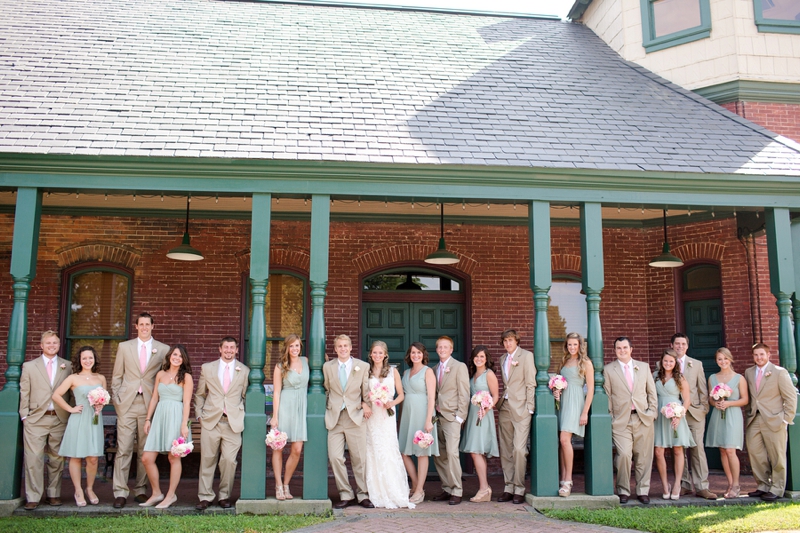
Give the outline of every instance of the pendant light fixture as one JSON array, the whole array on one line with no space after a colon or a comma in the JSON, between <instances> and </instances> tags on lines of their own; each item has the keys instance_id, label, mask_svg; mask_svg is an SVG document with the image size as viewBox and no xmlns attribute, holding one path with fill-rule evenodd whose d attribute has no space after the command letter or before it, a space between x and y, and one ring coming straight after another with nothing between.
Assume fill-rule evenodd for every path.
<instances>
[{"instance_id":1,"label":"pendant light fixture","mask_svg":"<svg viewBox=\"0 0 800 533\"><path fill-rule=\"evenodd\" d=\"M663 268L674 268L682 266L684 264L682 260L670 252L670 248L667 236L667 226L666 209L663 213L664 241L662 250L662 254L654 258L648 265L652 267Z\"/></svg>"},{"instance_id":2,"label":"pendant light fixture","mask_svg":"<svg viewBox=\"0 0 800 533\"><path fill-rule=\"evenodd\" d=\"M197 261L202 260L205 258L200 251L190 246L189 223L189 213L191 197L187 197L187 204L185 230L181 245L172 249L166 254L168 258L181 261Z\"/></svg>"},{"instance_id":3,"label":"pendant light fixture","mask_svg":"<svg viewBox=\"0 0 800 533\"><path fill-rule=\"evenodd\" d=\"M428 255L424 260L427 263L431 264L444 265L455 264L460 261L459 257L455 254L447 250L444 237L444 205L442 202L440 212L440 238L438 248L436 251Z\"/></svg>"}]
</instances>

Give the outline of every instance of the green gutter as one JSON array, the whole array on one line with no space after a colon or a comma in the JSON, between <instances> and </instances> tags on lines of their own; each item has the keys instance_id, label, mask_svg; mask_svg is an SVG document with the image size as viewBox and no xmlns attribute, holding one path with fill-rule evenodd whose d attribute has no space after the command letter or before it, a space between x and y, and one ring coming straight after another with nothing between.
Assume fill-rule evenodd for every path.
<instances>
[{"instance_id":1,"label":"green gutter","mask_svg":"<svg viewBox=\"0 0 800 533\"><path fill-rule=\"evenodd\" d=\"M569 12L567 16L568 20L575 21L581 18L588 7L591 4L592 0L576 0Z\"/></svg>"},{"instance_id":2,"label":"green gutter","mask_svg":"<svg viewBox=\"0 0 800 533\"><path fill-rule=\"evenodd\" d=\"M695 89L694 92L718 104L741 101L794 104L800 104L800 84L743 80L736 80L701 88Z\"/></svg>"}]
</instances>

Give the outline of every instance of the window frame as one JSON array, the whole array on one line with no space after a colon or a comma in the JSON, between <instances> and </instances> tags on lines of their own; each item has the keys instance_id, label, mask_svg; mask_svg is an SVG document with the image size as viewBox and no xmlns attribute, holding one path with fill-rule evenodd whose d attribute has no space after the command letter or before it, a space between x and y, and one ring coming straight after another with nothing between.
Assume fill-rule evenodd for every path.
<instances>
[{"instance_id":1,"label":"window frame","mask_svg":"<svg viewBox=\"0 0 800 533\"><path fill-rule=\"evenodd\" d=\"M800 21L764 18L763 13L763 5L762 0L753 0L754 14L754 22L759 33L773 33L796 34L800 34Z\"/></svg>"},{"instance_id":2,"label":"window frame","mask_svg":"<svg viewBox=\"0 0 800 533\"><path fill-rule=\"evenodd\" d=\"M649 53L710 37L711 24L710 0L699 0L701 22L699 26L675 32L659 37L655 37L655 17L653 9L653 0L640 0L643 40L642 44L647 54Z\"/></svg>"},{"instance_id":3,"label":"window frame","mask_svg":"<svg viewBox=\"0 0 800 533\"><path fill-rule=\"evenodd\" d=\"M128 288L125 325L125 335L113 336L79 336L75 338L88 339L118 340L122 342L129 340L131 331L133 300L133 291L135 279L134 271L116 263L102 262L84 262L62 269L61 292L61 317L59 333L61 339L60 356L68 360L72 361L72 338L69 334L71 321L70 310L72 302L71 297L72 280L79 275L94 272L110 272L128 277Z\"/></svg>"}]
</instances>

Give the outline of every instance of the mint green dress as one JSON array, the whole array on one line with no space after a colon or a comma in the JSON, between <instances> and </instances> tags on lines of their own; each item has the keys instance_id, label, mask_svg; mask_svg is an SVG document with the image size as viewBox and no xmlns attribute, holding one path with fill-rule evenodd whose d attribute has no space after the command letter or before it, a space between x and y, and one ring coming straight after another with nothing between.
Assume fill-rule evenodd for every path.
<instances>
[{"instance_id":1,"label":"mint green dress","mask_svg":"<svg viewBox=\"0 0 800 533\"><path fill-rule=\"evenodd\" d=\"M490 458L499 456L497 434L495 424L494 409L488 411L485 415L479 426L477 426L479 407L470 402L468 415L464 429L464 434L459 448L461 452L483 454ZM470 398L479 391L489 391L487 380L487 369L477 379L473 377L470 381Z\"/></svg>"},{"instance_id":2,"label":"mint green dress","mask_svg":"<svg viewBox=\"0 0 800 533\"><path fill-rule=\"evenodd\" d=\"M62 457L78 458L93 457L98 457L104 454L103 428L102 413L99 417L98 424L94 425L92 421L94 414L94 409L90 404L87 396L89 392L100 387L99 385L84 385L73 388L73 393L76 405L84 405L81 413L71 413L62 440L59 453Z\"/></svg>"},{"instance_id":3,"label":"mint green dress","mask_svg":"<svg viewBox=\"0 0 800 533\"><path fill-rule=\"evenodd\" d=\"M425 380L426 369L421 370L416 375L411 376L411 369L407 369L402 378L404 397L400 426L398 434L399 447L401 454L412 456L439 456L437 429L435 424L432 430L433 442L426 450L413 443L415 433L420 430L424 430L428 407L428 398Z\"/></svg>"},{"instance_id":4,"label":"mint green dress","mask_svg":"<svg viewBox=\"0 0 800 533\"><path fill-rule=\"evenodd\" d=\"M301 357L302 369L300 374L289 369L283 381L280 396L278 418L279 430L286 433L288 442L294 442L307 441L307 425L306 421L307 409L307 390L310 374L307 357Z\"/></svg>"},{"instance_id":5,"label":"mint green dress","mask_svg":"<svg viewBox=\"0 0 800 533\"><path fill-rule=\"evenodd\" d=\"M722 412L712 406L712 410L706 436L706 447L743 449L744 435L742 407L729 407L725 409L726 414L725 419L720 418ZM731 396L726 401L735 401L740 399L739 382L742 376L737 373L727 384L732 390ZM719 382L715 374L712 374L709 380L711 385L709 392L709 400L711 391Z\"/></svg>"},{"instance_id":6,"label":"mint green dress","mask_svg":"<svg viewBox=\"0 0 800 533\"><path fill-rule=\"evenodd\" d=\"M184 389L181 385L158 383L159 400L154 414L151 421L150 430L143 451L169 453L172 447L173 441L180 436L181 426L183 415L183 399Z\"/></svg>"},{"instance_id":7,"label":"mint green dress","mask_svg":"<svg viewBox=\"0 0 800 533\"><path fill-rule=\"evenodd\" d=\"M658 406L659 412L654 424L655 428L655 433L654 446L662 448L671 448L676 446L685 447L693 447L697 445L693 439L685 416L681 418L677 430L677 438L674 437L675 432L671 426L671 422L661 412L662 407L671 402L683 403L680 397L680 390L672 377L663 385L661 380L654 377L656 384L656 389L658 400Z\"/></svg>"},{"instance_id":8,"label":"mint green dress","mask_svg":"<svg viewBox=\"0 0 800 533\"><path fill-rule=\"evenodd\" d=\"M579 376L579 367L577 366L563 367L560 374L567 380L567 388L561 392L560 407L557 411L560 431L569 432L580 437L584 436L585 427L579 424L581 414L583 410L585 402L585 398L584 389L585 379Z\"/></svg>"}]
</instances>

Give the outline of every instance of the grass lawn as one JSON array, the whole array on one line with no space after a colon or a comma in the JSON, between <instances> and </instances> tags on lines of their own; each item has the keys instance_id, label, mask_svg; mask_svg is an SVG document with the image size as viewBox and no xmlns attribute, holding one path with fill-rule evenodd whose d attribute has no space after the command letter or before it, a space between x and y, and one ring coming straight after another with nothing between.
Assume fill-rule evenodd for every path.
<instances>
[{"instance_id":1,"label":"grass lawn","mask_svg":"<svg viewBox=\"0 0 800 533\"><path fill-rule=\"evenodd\" d=\"M714 507L675 507L621 508L610 510L589 510L581 509L544 511L545 515L551 518L659 533L742 533L767 531L800 530L800 504L766 504L742 506L738 505Z\"/></svg>"},{"instance_id":2,"label":"grass lawn","mask_svg":"<svg viewBox=\"0 0 800 533\"><path fill-rule=\"evenodd\" d=\"M193 516L131 516L109 517L49 517L45 518L13 517L0 519L0 530L4 533L80 533L106 532L121 533L192 532L237 533L285 532L327 521L330 518L295 516L264 516L238 515Z\"/></svg>"}]
</instances>

